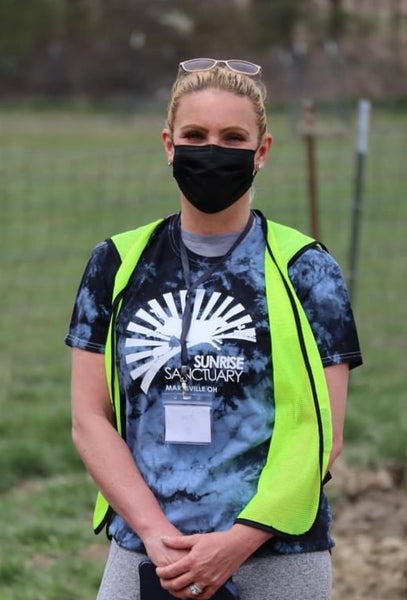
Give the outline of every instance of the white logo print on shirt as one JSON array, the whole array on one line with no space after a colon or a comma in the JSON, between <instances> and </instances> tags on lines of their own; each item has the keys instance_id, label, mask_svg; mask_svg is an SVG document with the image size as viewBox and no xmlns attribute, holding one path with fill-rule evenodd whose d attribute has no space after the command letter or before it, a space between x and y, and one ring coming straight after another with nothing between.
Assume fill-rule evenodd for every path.
<instances>
[{"instance_id":1,"label":"white logo print on shirt","mask_svg":"<svg viewBox=\"0 0 407 600\"><path fill-rule=\"evenodd\" d=\"M163 305L156 299L148 301L148 309L141 308L135 314L136 320L129 322L127 329L130 335L126 340L126 348L131 350L126 357L126 363L131 366L139 364L133 368L130 373L132 379L142 378L141 388L146 394L157 372L171 359L179 353L181 349L179 341L181 332L182 314L185 308L186 289L178 293L181 314L177 308L173 293L167 293L162 296ZM187 344L188 348L204 343L210 344L216 349L221 348L223 341L227 339L238 339L256 343L256 333L254 327L251 327L252 319L241 303L236 303L233 297L224 295L218 292L211 293L207 299L205 290L197 289L195 297L191 325L187 338ZM131 333L138 334L137 338L131 337Z\"/></svg>"}]
</instances>

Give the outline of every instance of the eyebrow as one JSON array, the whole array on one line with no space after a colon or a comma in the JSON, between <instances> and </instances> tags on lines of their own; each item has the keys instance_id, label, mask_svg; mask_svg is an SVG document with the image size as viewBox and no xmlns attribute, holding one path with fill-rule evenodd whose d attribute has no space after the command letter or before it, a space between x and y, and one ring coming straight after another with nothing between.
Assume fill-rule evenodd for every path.
<instances>
[{"instance_id":1,"label":"eyebrow","mask_svg":"<svg viewBox=\"0 0 407 600\"><path fill-rule=\"evenodd\" d=\"M250 135L250 131L240 125L231 125L224 128L220 129L220 133L222 134L230 132L238 132L242 133L246 135ZM208 129L201 125L190 123L192 124L187 124L179 128L181 132L193 129L206 132Z\"/></svg>"}]
</instances>

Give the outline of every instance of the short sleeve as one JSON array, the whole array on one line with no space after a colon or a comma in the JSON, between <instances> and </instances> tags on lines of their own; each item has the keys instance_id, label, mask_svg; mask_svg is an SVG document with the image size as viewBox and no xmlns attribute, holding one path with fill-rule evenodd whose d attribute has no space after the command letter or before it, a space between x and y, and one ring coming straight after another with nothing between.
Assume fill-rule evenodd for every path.
<instances>
[{"instance_id":1,"label":"short sleeve","mask_svg":"<svg viewBox=\"0 0 407 600\"><path fill-rule=\"evenodd\" d=\"M104 352L110 318L112 295L115 275L120 263L118 254L109 242L105 241L97 245L93 250L81 280L74 305L68 332L65 338L65 343L69 346L100 353Z\"/></svg>"},{"instance_id":2,"label":"short sleeve","mask_svg":"<svg viewBox=\"0 0 407 600\"><path fill-rule=\"evenodd\" d=\"M350 368L354 368L362 364L362 360L357 332L348 292L340 267L330 254L321 248L311 248L302 253L289 268L289 277L306 313L316 340L324 367L342 363L348 363Z\"/></svg>"}]
</instances>

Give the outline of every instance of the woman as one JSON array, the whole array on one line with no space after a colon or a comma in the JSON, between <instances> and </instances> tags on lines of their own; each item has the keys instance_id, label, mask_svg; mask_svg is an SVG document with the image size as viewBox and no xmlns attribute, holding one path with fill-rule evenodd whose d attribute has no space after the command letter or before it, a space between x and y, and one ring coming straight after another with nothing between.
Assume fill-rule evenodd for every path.
<instances>
[{"instance_id":1,"label":"woman","mask_svg":"<svg viewBox=\"0 0 407 600\"><path fill-rule=\"evenodd\" d=\"M272 223L250 208L252 179L265 164L273 141L266 128L265 93L258 65L238 60L195 59L181 63L168 108L167 125L162 134L166 156L181 193L181 212L146 228L105 241L94 249L82 280L66 341L72 348L72 407L74 444L99 489L103 514L96 508L96 531L106 524L113 539L97 600L140 599L139 565L147 556L155 566L161 588L177 598L211 598L217 590L232 589L243 600L313 600L330 598L330 511L321 483L341 449L349 369L362 362L347 292L337 264L323 248L293 230Z\"/></svg>"}]
</instances>

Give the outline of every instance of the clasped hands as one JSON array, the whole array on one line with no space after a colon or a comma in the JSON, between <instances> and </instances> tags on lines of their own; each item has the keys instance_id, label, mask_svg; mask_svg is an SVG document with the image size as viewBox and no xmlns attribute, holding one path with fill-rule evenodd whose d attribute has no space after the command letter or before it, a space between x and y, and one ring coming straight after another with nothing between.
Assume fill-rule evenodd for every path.
<instances>
[{"instance_id":1,"label":"clasped hands","mask_svg":"<svg viewBox=\"0 0 407 600\"><path fill-rule=\"evenodd\" d=\"M247 557L247 551L237 539L232 529L228 531L188 535L165 536L161 538L163 549L161 560L156 560L150 555L151 560L158 566L156 571L161 583L162 587L178 598L185 599L193 597L189 587L192 583L203 591L199 595L200 600L206 600L212 597L220 586L229 579Z\"/></svg>"}]
</instances>

